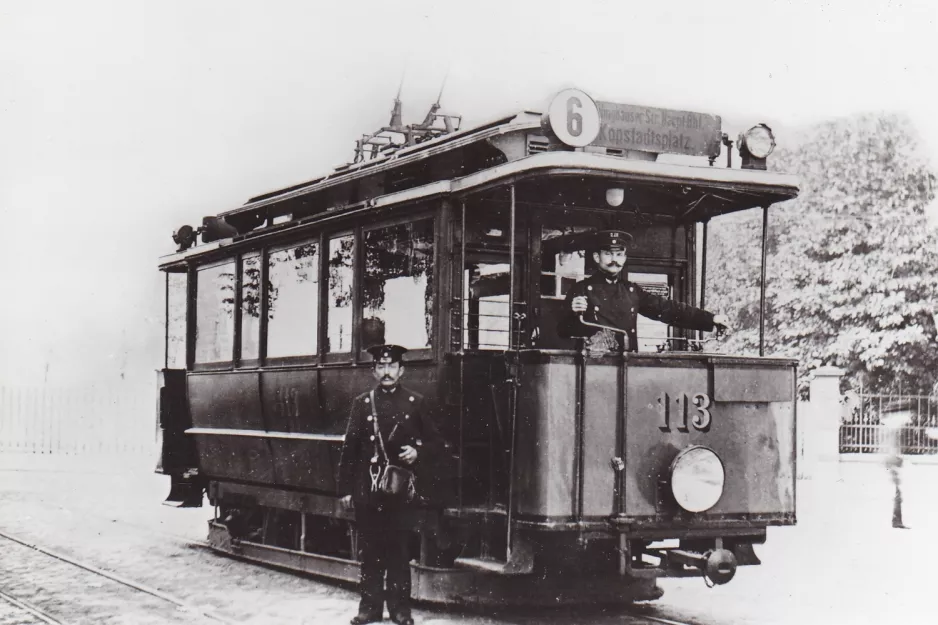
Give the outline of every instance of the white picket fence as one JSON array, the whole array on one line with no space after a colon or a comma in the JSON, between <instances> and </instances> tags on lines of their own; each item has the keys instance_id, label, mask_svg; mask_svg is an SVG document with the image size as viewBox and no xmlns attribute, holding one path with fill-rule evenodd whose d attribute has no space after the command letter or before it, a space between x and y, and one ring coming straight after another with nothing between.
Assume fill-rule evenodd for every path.
<instances>
[{"instance_id":1,"label":"white picket fence","mask_svg":"<svg viewBox=\"0 0 938 625\"><path fill-rule=\"evenodd\" d=\"M117 387L101 388L0 387L0 452L16 452L40 454L111 454L152 453L156 437L155 393Z\"/></svg>"}]
</instances>

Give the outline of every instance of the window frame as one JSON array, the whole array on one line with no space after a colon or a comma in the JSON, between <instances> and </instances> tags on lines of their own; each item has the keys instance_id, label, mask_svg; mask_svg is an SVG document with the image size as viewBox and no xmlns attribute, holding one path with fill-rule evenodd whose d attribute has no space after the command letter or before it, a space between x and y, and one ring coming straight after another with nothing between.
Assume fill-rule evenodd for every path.
<instances>
[{"instance_id":1,"label":"window frame","mask_svg":"<svg viewBox=\"0 0 938 625\"><path fill-rule=\"evenodd\" d=\"M266 281L266 249L261 249L242 252L237 255L236 294L236 309L238 313L235 328L236 332L235 339L235 354L234 367L240 369L257 369L263 360L265 340L266 323L264 321L266 313L266 298L264 293ZM243 331L242 309L243 297L243 270L244 260L255 255L259 262L260 298L260 316L258 320L258 358L243 359L242 355Z\"/></svg>"},{"instance_id":2,"label":"window frame","mask_svg":"<svg viewBox=\"0 0 938 625\"><path fill-rule=\"evenodd\" d=\"M473 249L466 252L463 266L459 272L460 278L456 285L458 289L458 297L463 307L469 302L463 296L465 286L465 263L474 262L497 264L511 264L510 253L507 248L505 251L488 249L480 250ZM510 342L511 342L510 333L516 324L509 317L508 321L509 331L509 344L503 347L489 344L485 347L469 347L465 336L458 336L458 343L462 352L476 354L487 354L511 351ZM515 259L519 272L523 275L529 262L523 253L516 251ZM464 319L459 330L452 330L457 334L470 331L466 320ZM522 279L516 285L516 290L523 290ZM487 330L480 328L474 328L475 332L479 333ZM463 318L463 314L460 310L460 318ZM506 309L509 302L505 302Z\"/></svg>"},{"instance_id":3,"label":"window frame","mask_svg":"<svg viewBox=\"0 0 938 625\"><path fill-rule=\"evenodd\" d=\"M314 232L291 239L272 242L264 246L262 257L262 297L261 356L260 361L264 367L279 368L300 365L316 364L320 363L323 346L321 338L322 331L321 314L323 283L323 260L322 245L323 237L322 232ZM316 243L318 257L316 262L317 284L316 304L318 308L316 323L316 348L314 354L269 357L268 353L269 345L269 320L268 316L269 296L269 261L271 253L279 252L306 243Z\"/></svg>"},{"instance_id":4,"label":"window frame","mask_svg":"<svg viewBox=\"0 0 938 625\"><path fill-rule=\"evenodd\" d=\"M170 274L181 274L185 279L185 285L182 291L183 304L182 325L182 371L189 367L188 348L190 337L188 317L190 306L190 276L187 267L172 267L163 270L164 276L164 320L163 369L171 369L169 357L170 353L169 347L170 333ZM171 368L178 371L178 368Z\"/></svg>"},{"instance_id":5,"label":"window frame","mask_svg":"<svg viewBox=\"0 0 938 625\"><path fill-rule=\"evenodd\" d=\"M326 364L346 364L356 362L352 355L356 353L358 337L357 329L360 325L360 296L358 287L360 280L359 268L361 252L361 239L358 226L330 231L321 232L324 252L321 256L321 285L320 300L321 304L320 343L321 363ZM328 341L328 305L329 291L327 287L328 283L328 258L331 253L325 245L335 239L341 238L352 235L353 241L352 270L352 324L349 350L340 352L326 352L325 347Z\"/></svg>"},{"instance_id":6,"label":"window frame","mask_svg":"<svg viewBox=\"0 0 938 625\"><path fill-rule=\"evenodd\" d=\"M441 221L439 214L439 207L429 206L415 210L405 215L379 221L368 226L362 225L356 227L357 238L356 253L356 275L358 279L355 290L356 310L353 349L355 349L356 362L369 365L373 359L364 349L368 346L361 345L364 312L363 297L365 266L364 243L366 232L427 220L431 221L431 238L433 246L433 256L432 265L434 269L432 279L433 297L430 304L430 309L434 319L434 323L429 338L430 345L424 348L409 348L403 357L404 363L431 361L435 358L438 348L439 324L443 322L441 316L436 314L439 308L441 283L440 274L440 244L439 229Z\"/></svg>"},{"instance_id":7,"label":"window frame","mask_svg":"<svg viewBox=\"0 0 938 625\"><path fill-rule=\"evenodd\" d=\"M234 284L234 298L233 311L238 313L238 286L239 254L219 259L214 259L204 263L191 266L189 273L189 306L187 312L187 324L189 328L187 332L187 362L191 371L210 371L229 370L234 368L236 347L240 339L237 330L237 314L233 315L232 326L232 349L228 359L209 362L196 362L197 350L198 320L198 297L199 275L202 271L230 263L234 264L235 275Z\"/></svg>"}]
</instances>

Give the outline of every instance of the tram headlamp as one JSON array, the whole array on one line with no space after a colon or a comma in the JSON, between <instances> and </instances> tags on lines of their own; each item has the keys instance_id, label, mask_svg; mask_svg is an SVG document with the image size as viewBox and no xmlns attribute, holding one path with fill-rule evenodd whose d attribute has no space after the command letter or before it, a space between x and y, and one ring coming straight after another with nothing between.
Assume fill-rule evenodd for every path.
<instances>
[{"instance_id":1,"label":"tram headlamp","mask_svg":"<svg viewBox=\"0 0 938 625\"><path fill-rule=\"evenodd\" d=\"M605 199L608 204L613 207L618 207L624 202L624 189L620 188L610 188L606 190Z\"/></svg>"},{"instance_id":2,"label":"tram headlamp","mask_svg":"<svg viewBox=\"0 0 938 625\"><path fill-rule=\"evenodd\" d=\"M676 502L684 509L690 512L703 512L713 507L719 500L723 493L725 478L723 463L714 451L704 446L692 446L678 453L671 465L670 472L670 486Z\"/></svg>"},{"instance_id":3,"label":"tram headlamp","mask_svg":"<svg viewBox=\"0 0 938 625\"><path fill-rule=\"evenodd\" d=\"M189 248L195 243L197 231L188 225L182 225L172 236L173 240L178 246L178 250L179 252L187 250Z\"/></svg>"},{"instance_id":4,"label":"tram headlamp","mask_svg":"<svg viewBox=\"0 0 938 625\"><path fill-rule=\"evenodd\" d=\"M759 124L744 132L739 134L737 144L741 158L741 168L766 170L766 160L773 151L776 145L775 139L771 129L765 124Z\"/></svg>"}]
</instances>

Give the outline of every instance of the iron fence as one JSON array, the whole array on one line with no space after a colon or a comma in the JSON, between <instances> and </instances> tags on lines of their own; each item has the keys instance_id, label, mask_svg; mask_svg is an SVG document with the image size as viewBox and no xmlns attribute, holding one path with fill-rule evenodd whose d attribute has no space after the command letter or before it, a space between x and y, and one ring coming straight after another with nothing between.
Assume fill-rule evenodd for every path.
<instances>
[{"instance_id":1,"label":"iron fence","mask_svg":"<svg viewBox=\"0 0 938 625\"><path fill-rule=\"evenodd\" d=\"M866 394L862 390L858 393L852 391L845 394L843 401L844 406L839 438L839 453L883 453L896 435L901 453L908 455L938 454L938 395L896 395ZM913 406L912 415L908 422L900 426L884 425L881 420L884 406L897 399L911 400Z\"/></svg>"},{"instance_id":2,"label":"iron fence","mask_svg":"<svg viewBox=\"0 0 938 625\"><path fill-rule=\"evenodd\" d=\"M19 452L43 454L118 453L153 453L155 441L155 400L144 392L121 388L100 388L0 387L0 452Z\"/></svg>"}]
</instances>

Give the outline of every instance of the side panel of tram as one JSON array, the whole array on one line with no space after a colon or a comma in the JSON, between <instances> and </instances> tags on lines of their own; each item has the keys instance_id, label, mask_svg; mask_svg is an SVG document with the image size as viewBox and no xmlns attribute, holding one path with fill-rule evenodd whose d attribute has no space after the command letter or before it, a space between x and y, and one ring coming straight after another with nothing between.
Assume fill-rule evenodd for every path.
<instances>
[{"instance_id":1,"label":"side panel of tram","mask_svg":"<svg viewBox=\"0 0 938 625\"><path fill-rule=\"evenodd\" d=\"M200 472L207 478L261 484L274 487L307 489L323 493L335 493L335 471L351 399L374 382L367 369L334 368L327 370L314 369L279 371L192 374L188 378L188 393L192 423L189 434L194 437L198 451ZM434 370L426 367L410 367L407 384L419 392L435 392Z\"/></svg>"}]
</instances>

